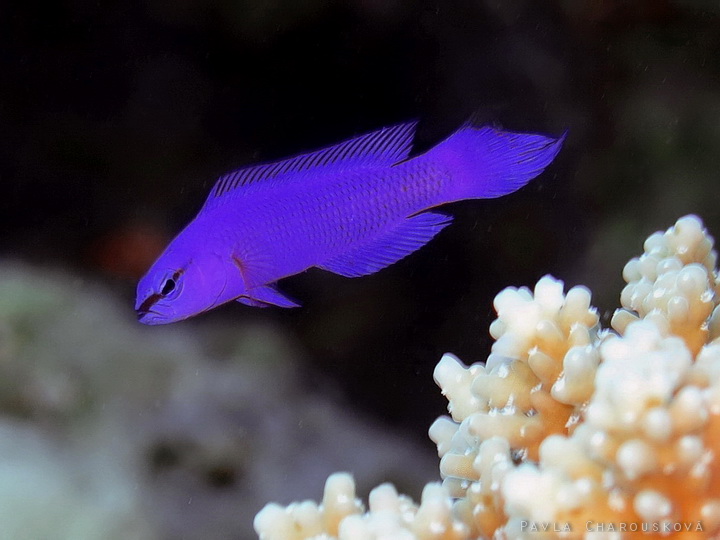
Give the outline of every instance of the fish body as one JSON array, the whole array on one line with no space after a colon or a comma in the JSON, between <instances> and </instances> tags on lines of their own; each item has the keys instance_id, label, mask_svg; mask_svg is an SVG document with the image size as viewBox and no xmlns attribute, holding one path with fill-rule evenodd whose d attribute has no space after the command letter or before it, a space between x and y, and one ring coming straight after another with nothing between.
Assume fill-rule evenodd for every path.
<instances>
[{"instance_id":1,"label":"fish body","mask_svg":"<svg viewBox=\"0 0 720 540\"><path fill-rule=\"evenodd\" d=\"M196 218L175 238L138 285L136 309L141 323L161 324L182 320L234 299L251 306L294 307L298 304L276 291L275 282L315 266L350 278L374 273L420 248L452 221L450 217L430 210L447 203L466 199L499 197L520 188L544 169L560 150L563 138L507 132L485 127L465 126L426 153L408 159L415 126L412 122L380 130L318 151L274 163L245 168L220 178Z\"/></svg>"}]
</instances>

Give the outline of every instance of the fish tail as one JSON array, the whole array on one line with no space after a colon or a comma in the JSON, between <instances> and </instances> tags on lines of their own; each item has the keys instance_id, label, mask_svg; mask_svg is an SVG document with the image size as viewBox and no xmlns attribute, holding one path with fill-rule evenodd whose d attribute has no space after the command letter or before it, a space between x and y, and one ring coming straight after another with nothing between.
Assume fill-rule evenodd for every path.
<instances>
[{"instance_id":1,"label":"fish tail","mask_svg":"<svg viewBox=\"0 0 720 540\"><path fill-rule=\"evenodd\" d=\"M427 158L450 170L453 178L448 196L448 202L476 198L495 198L516 191L542 172L553 160L561 148L566 134L556 138L535 134L506 132L487 127L465 126L428 152Z\"/></svg>"}]
</instances>

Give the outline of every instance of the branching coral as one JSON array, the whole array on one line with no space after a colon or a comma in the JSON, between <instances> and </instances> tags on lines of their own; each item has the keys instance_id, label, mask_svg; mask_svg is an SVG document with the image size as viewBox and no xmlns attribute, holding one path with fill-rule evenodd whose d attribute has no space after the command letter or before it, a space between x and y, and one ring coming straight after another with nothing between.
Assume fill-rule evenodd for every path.
<instances>
[{"instance_id":1,"label":"branching coral","mask_svg":"<svg viewBox=\"0 0 720 540\"><path fill-rule=\"evenodd\" d=\"M450 417L440 417L429 430L438 447L443 485L428 484L419 507L386 484L371 492L368 512L355 497L354 485L349 474L329 478L323 504L269 505L257 515L255 527L261 538L270 540L318 537L348 539L403 538L545 537L572 538L600 532L622 537L639 533L667 537L712 537L720 534L720 357L720 286L712 240L697 217L687 216L664 233L654 233L645 243L645 254L629 262L622 273L627 283L621 295L622 308L614 314L611 331L601 329L587 289L578 286L563 294L563 283L544 276L533 290L508 288L494 299L498 317L489 330L496 341L486 363L467 367L451 355L445 355L435 369L435 379L449 402Z\"/></svg>"},{"instance_id":2,"label":"branching coral","mask_svg":"<svg viewBox=\"0 0 720 540\"><path fill-rule=\"evenodd\" d=\"M272 538L299 539L329 535L342 538L365 539L381 537L401 539L434 538L439 534L448 539L460 540L468 537L468 526L454 517L451 500L439 483L429 483L423 491L421 503L417 505L408 497L399 494L391 484L384 484L373 489L369 496L369 512L363 514L363 505L355 496L355 486L352 477L346 473L336 473L328 478L322 503L318 505L310 501L292 504L286 508L273 504L268 505L256 516L255 528Z\"/></svg>"},{"instance_id":3,"label":"branching coral","mask_svg":"<svg viewBox=\"0 0 720 540\"><path fill-rule=\"evenodd\" d=\"M696 354L704 344L720 335L720 314L711 314L716 305L720 290L715 268L717 255L713 249L713 240L704 232L701 221L696 216L688 216L679 220L676 225L664 233L657 232L649 237L644 244L645 251L643 255L628 262L622 273L627 284L621 295L622 310L618 310L613 318L612 325L621 335L630 322L651 314L656 318L661 315L667 322L671 333L681 336L692 353Z\"/></svg>"}]
</instances>

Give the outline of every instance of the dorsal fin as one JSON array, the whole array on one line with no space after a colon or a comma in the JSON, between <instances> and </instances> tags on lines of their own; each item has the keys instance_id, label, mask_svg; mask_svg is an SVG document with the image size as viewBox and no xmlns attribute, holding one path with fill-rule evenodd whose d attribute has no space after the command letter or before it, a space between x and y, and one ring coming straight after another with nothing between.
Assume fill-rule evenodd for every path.
<instances>
[{"instance_id":1,"label":"dorsal fin","mask_svg":"<svg viewBox=\"0 0 720 540\"><path fill-rule=\"evenodd\" d=\"M392 165L406 158L410 151L417 122L408 122L368 133L323 149L280 161L243 168L221 176L213 187L204 207L213 206L240 187L268 180L276 179L280 181L289 178L291 173L296 173L318 168L332 166L341 171L353 167Z\"/></svg>"}]
</instances>

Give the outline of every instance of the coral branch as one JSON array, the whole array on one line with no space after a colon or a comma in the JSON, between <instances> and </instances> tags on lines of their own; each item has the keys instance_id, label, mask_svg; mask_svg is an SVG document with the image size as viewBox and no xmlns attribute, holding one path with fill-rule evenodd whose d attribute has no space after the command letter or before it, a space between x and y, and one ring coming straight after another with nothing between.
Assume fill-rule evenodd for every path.
<instances>
[{"instance_id":1,"label":"coral branch","mask_svg":"<svg viewBox=\"0 0 720 540\"><path fill-rule=\"evenodd\" d=\"M615 538L641 533L661 537L715 538L720 532L720 292L713 241L696 216L686 216L664 233L655 233L646 240L644 254L631 260L623 270L622 308L612 317L612 330L601 330L588 290L578 286L563 294L563 283L546 275L533 288L506 288L493 302L498 316L489 329L495 341L486 363L466 366L452 354L443 355L435 370L435 379L447 399L450 416L439 417L430 427L429 436L437 445L443 484L427 484L419 507L386 484L372 491L367 513L356 499L350 476L330 476L322 505L304 503L283 508L271 504L259 513L254 526L262 539L325 537L345 539L456 539L476 537L529 538L539 533L548 538L581 537L589 532L617 533Z\"/></svg>"}]
</instances>

